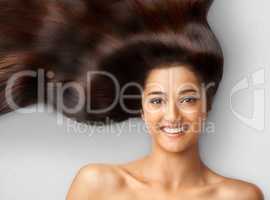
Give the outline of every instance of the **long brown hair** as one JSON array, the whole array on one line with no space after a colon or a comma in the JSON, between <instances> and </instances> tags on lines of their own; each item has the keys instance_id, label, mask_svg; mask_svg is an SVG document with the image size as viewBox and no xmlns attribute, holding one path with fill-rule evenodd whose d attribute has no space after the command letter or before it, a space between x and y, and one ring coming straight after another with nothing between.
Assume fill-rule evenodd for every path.
<instances>
[{"instance_id":1,"label":"long brown hair","mask_svg":"<svg viewBox=\"0 0 270 200\"><path fill-rule=\"evenodd\" d=\"M16 81L13 86L8 88L12 97L7 95L7 83L10 78L20 71L29 70L36 72L40 69L44 70L45 76L45 86L49 83L59 83L63 86L72 82L79 83L83 91L90 94L91 102L87 102L75 113L67 113L60 106L72 107L78 102L79 94L74 88L65 88L60 105L57 95L48 96L48 90L45 90L45 103L52 104L59 111L79 121L104 121L109 118L115 121L122 121L130 117L138 117L140 113L129 113L118 101L112 109L98 113L92 113L86 110L87 103L94 109L103 109L111 105L117 93L112 81L108 77L91 75L91 86L89 90L86 73L90 71L105 71L113 75L117 80L121 88L129 82L136 82L142 85L150 69L166 63L183 63L191 66L205 83L214 82L215 86L208 91L208 110L211 109L212 100L216 92L222 76L223 66L223 57L221 48L207 21L207 14L213 0L78 0L74 1L66 0L51 1L47 0L27 0L23 1L17 0L1 0L0 6L0 114L12 111L6 99L12 98L20 108L37 102L38 94L38 81L36 76L23 76ZM125 107L135 110L140 108L140 99L135 100L125 100ZM133 88L129 88L125 94L140 94ZM53 86L51 90L57 90L57 86Z\"/></svg>"}]
</instances>

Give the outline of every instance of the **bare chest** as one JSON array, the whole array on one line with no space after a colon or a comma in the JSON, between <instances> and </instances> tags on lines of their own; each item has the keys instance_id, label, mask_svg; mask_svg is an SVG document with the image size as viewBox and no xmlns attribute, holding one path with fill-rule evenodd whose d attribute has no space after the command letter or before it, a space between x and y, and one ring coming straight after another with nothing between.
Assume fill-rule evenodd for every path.
<instances>
[{"instance_id":1,"label":"bare chest","mask_svg":"<svg viewBox=\"0 0 270 200\"><path fill-rule=\"evenodd\" d=\"M137 199L144 200L213 200L218 200L217 196L208 192L203 192L205 193L199 192L183 192L169 193L156 190L131 190L125 189L127 190L120 190L113 192L111 192L103 193L101 198L98 200L109 200L107 199L114 200L139 200Z\"/></svg>"}]
</instances>

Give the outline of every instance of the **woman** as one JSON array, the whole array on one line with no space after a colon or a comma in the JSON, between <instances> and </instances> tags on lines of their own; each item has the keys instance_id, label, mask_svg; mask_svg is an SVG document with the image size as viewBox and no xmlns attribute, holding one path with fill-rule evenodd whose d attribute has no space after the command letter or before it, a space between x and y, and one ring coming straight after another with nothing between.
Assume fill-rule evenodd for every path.
<instances>
[{"instance_id":1,"label":"woman","mask_svg":"<svg viewBox=\"0 0 270 200\"><path fill-rule=\"evenodd\" d=\"M83 167L79 172L72 184L66 200L84 200L93 199L98 200L109 199L113 200L128 199L196 199L218 200L220 199L233 200L239 199L254 200L262 200L263 196L259 188L253 184L233 179L227 178L216 173L211 170L201 161L198 150L198 140L202 124L205 119L207 114L203 108L206 103L204 97L205 91L201 86L201 81L194 71L184 65L169 65L152 69L146 79L143 92L142 105L142 117L148 128L153 141L151 153L143 158L126 164L113 165L99 164L93 164Z\"/></svg>"},{"instance_id":2,"label":"woman","mask_svg":"<svg viewBox=\"0 0 270 200\"><path fill-rule=\"evenodd\" d=\"M141 116L147 127L152 139L152 150L148 155L138 160L124 164L91 164L81 168L74 180L67 195L67 200L82 200L93 199L97 200L114 199L198 199L217 200L221 199L232 200L240 199L253 200L263 200L263 195L260 189L254 184L222 176L209 169L201 160L198 149L198 139L222 77L223 65L223 59L222 52L216 39L208 25L205 16L212 1L172 1L166 5L164 0L151 2L163 2L169 9L166 13L173 19L179 19L174 23L164 23L164 18L155 21L154 17L159 17L162 12L156 7L147 7L146 3L141 3L145 14L144 22L152 25L151 33L140 34L125 42L123 46L108 56L103 69L113 74L122 83L124 78L133 83L137 83L141 86L139 102L135 100L127 100L129 105L133 108L141 108ZM182 11L181 16L171 17L176 6ZM138 94L133 87L129 92L133 94ZM172 2L176 3L172 7ZM160 15L150 15L154 13Z\"/></svg>"},{"instance_id":3,"label":"woman","mask_svg":"<svg viewBox=\"0 0 270 200\"><path fill-rule=\"evenodd\" d=\"M253 184L224 177L212 171L201 161L198 150L198 138L203 124L209 111L222 76L223 58L220 46L208 24L206 16L212 0L81 0L74 1L64 0L55 1L43 0L28 0L23 2L19 0L2 0L0 4L0 87L9 89L8 97L5 90L0 90L0 113L5 113L15 109L8 104L10 98L14 100L18 107L28 105L38 101L37 76L21 77L12 87L8 87L8 81L15 73L27 70L36 71L40 68L54 73L45 77L45 86L49 83L59 83L50 88L57 91L51 95L45 94L45 102L57 106L57 110L79 121L104 121L108 117L116 121L121 121L131 117L141 116L145 122L153 141L151 153L140 160L121 165L93 164L83 167L78 173L72 184L67 196L67 200L138 199L224 199L228 200L235 199L262 200L263 196L259 188ZM88 105L84 105L76 112L68 112L64 106L76 107L81 95L74 87L68 87L58 95L57 86L77 82L83 91L89 92L89 83L85 74L94 70L106 72L116 78L121 88L132 82L138 84L142 90L130 87L126 90L126 94L138 94L142 97L138 99L125 99L124 106L121 100L111 109L99 113L87 111ZM90 77L92 86L90 94L91 100L90 107L96 109L108 108L119 93L112 86L110 78L95 75ZM141 112L131 112L141 110Z\"/></svg>"}]
</instances>

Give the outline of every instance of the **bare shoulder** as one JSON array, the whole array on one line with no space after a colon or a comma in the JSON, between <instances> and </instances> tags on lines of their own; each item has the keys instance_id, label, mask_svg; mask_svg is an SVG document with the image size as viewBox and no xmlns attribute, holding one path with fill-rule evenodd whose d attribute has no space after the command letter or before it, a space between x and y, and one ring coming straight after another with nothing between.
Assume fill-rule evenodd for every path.
<instances>
[{"instance_id":1,"label":"bare shoulder","mask_svg":"<svg viewBox=\"0 0 270 200\"><path fill-rule=\"evenodd\" d=\"M87 182L87 183L96 187L96 189L101 186L104 190L104 186L116 187L120 185L123 181L124 180L119 172L117 167L116 165L102 164L91 164L84 166L80 169L78 173L81 178Z\"/></svg>"},{"instance_id":2,"label":"bare shoulder","mask_svg":"<svg viewBox=\"0 0 270 200\"><path fill-rule=\"evenodd\" d=\"M124 180L121 175L118 171L116 166L107 164L90 164L80 168L76 175L70 188L67 196L67 200L71 200L76 199L85 200L88 198L83 198L80 196L86 196L89 198L90 193L92 195L91 196L96 198L100 195L106 193L104 192L114 191L114 192L124 184Z\"/></svg>"},{"instance_id":3,"label":"bare shoulder","mask_svg":"<svg viewBox=\"0 0 270 200\"><path fill-rule=\"evenodd\" d=\"M264 200L263 192L261 190L258 186L252 183L246 182L241 180L229 178L225 178L220 184L219 191L220 194L228 200L229 199L248 200Z\"/></svg>"}]
</instances>

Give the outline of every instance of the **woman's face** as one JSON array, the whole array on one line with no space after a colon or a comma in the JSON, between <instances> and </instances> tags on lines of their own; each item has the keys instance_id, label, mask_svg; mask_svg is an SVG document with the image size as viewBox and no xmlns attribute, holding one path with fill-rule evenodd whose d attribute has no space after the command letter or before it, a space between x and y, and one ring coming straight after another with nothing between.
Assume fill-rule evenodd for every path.
<instances>
[{"instance_id":1,"label":"woman's face","mask_svg":"<svg viewBox=\"0 0 270 200\"><path fill-rule=\"evenodd\" d=\"M165 68L158 68L151 71L147 77L143 93L142 102L142 110L143 108L142 117L145 122L149 132L152 137L154 143L154 147L158 147L166 151L173 152L180 152L197 143L199 134L201 131L203 121L206 117L206 110L205 90L201 88L201 84L196 74L186 67L177 65Z\"/></svg>"}]
</instances>

